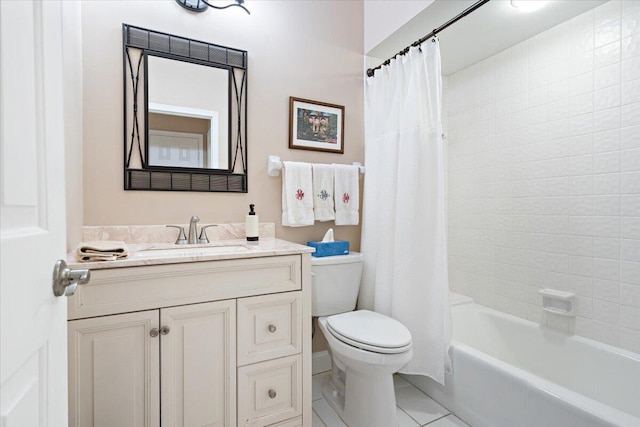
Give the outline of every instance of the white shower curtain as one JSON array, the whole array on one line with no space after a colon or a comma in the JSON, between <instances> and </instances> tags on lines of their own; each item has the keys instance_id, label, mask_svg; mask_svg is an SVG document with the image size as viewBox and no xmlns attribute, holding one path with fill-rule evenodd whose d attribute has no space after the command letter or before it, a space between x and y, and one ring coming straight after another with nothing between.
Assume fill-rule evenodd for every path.
<instances>
[{"instance_id":1,"label":"white shower curtain","mask_svg":"<svg viewBox=\"0 0 640 427\"><path fill-rule=\"evenodd\" d=\"M362 235L361 247L364 258L364 271L359 302L359 308L372 309L402 322L412 333L413 359L400 372L426 375L443 384L445 373L451 366L448 351L451 339L451 315L449 301L445 206L445 183L441 117L442 99L442 86L439 43L434 37L382 68L366 81L365 160L367 170L364 187Z\"/></svg>"}]
</instances>

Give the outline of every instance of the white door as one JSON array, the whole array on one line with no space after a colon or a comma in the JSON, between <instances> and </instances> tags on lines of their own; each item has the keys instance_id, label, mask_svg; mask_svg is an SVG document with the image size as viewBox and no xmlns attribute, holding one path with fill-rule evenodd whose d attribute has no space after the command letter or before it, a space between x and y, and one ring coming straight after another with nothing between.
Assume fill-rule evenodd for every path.
<instances>
[{"instance_id":1,"label":"white door","mask_svg":"<svg viewBox=\"0 0 640 427\"><path fill-rule=\"evenodd\" d=\"M52 272L56 259L65 257L65 222L62 45L61 5L59 1L29 1L0 1L0 201L1 211L0 234L1 247L0 292L0 426L38 426L61 427L67 425L66 298L54 298L52 290Z\"/></svg>"}]
</instances>

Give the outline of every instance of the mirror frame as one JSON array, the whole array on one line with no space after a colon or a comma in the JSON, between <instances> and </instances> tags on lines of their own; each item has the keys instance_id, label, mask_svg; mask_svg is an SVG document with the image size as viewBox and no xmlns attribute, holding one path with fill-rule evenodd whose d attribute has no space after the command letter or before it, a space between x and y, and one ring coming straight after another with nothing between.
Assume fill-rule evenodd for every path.
<instances>
[{"instance_id":1,"label":"mirror frame","mask_svg":"<svg viewBox=\"0 0 640 427\"><path fill-rule=\"evenodd\" d=\"M248 189L247 174L247 68L248 56L246 51L195 40L129 25L123 23L123 44L124 150L124 190L226 192L246 193ZM229 169L209 169L159 166L150 166L146 163L148 132L148 108L147 61L148 55L229 70L229 152L230 160ZM139 81L142 74L144 89L144 129L141 135L138 115L140 100ZM134 60L131 55L135 51L139 56ZM136 159L139 166L134 166Z\"/></svg>"}]
</instances>

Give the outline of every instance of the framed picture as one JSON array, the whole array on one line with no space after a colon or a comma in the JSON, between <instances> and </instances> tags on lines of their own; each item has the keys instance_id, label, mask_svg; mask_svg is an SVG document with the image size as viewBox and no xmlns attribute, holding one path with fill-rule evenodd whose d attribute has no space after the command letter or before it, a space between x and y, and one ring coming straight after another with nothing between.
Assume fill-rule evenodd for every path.
<instances>
[{"instance_id":1,"label":"framed picture","mask_svg":"<svg viewBox=\"0 0 640 427\"><path fill-rule=\"evenodd\" d=\"M344 154L344 106L337 105L290 97L290 129L289 148L338 153Z\"/></svg>"}]
</instances>

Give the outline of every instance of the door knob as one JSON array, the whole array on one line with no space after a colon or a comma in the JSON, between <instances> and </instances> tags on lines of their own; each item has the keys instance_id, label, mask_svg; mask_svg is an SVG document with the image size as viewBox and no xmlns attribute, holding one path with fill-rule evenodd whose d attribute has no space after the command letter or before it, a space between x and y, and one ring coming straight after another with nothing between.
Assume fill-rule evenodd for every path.
<instances>
[{"instance_id":1,"label":"door knob","mask_svg":"<svg viewBox=\"0 0 640 427\"><path fill-rule=\"evenodd\" d=\"M65 296L70 296L74 295L78 285L88 283L91 275L89 269L77 269L73 270L68 268L66 262L63 260L58 260L55 264L53 273L52 282L53 293L56 297Z\"/></svg>"}]
</instances>

